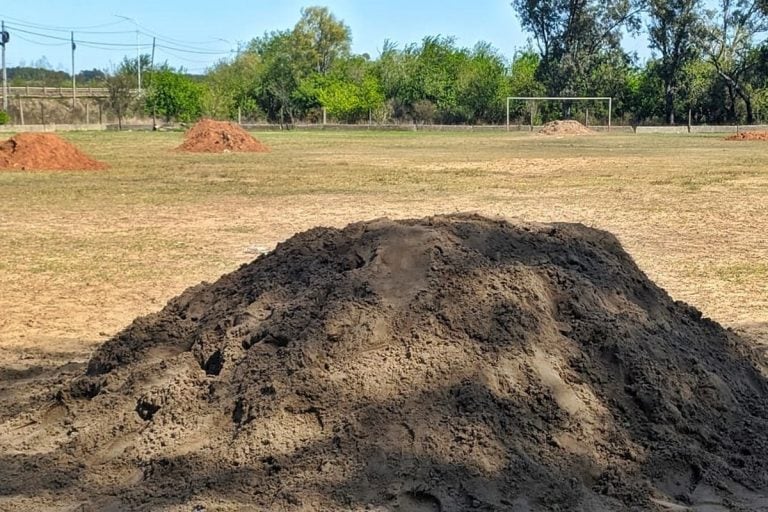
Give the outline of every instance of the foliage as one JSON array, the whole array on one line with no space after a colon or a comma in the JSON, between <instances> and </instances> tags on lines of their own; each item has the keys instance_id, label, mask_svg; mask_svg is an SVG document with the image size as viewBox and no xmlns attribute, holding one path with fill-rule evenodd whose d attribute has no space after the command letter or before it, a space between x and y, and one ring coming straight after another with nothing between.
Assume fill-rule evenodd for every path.
<instances>
[{"instance_id":1,"label":"foliage","mask_svg":"<svg viewBox=\"0 0 768 512\"><path fill-rule=\"evenodd\" d=\"M754 109L751 92L747 77L753 67L759 64L755 51L755 38L768 31L768 15L761 8L761 0L719 0L716 8L707 13L707 22L700 41L700 46L726 87L729 108L728 115L730 120L737 120L737 98L742 101L746 111L746 121L751 124L754 120Z\"/></svg>"},{"instance_id":2,"label":"foliage","mask_svg":"<svg viewBox=\"0 0 768 512\"><path fill-rule=\"evenodd\" d=\"M137 59L126 58L108 78L96 70L79 72L78 84L106 85L110 91L106 106L118 116L119 124L135 104L169 119L189 121L203 115L218 118L272 121L287 125L302 121L318 121L324 108L333 121L353 123L371 120L411 123L503 123L507 96L610 96L613 100L614 114L620 121L632 123L676 123L691 117L695 123L749 122L766 119L768 110L768 0L509 0L525 31L532 37L529 46L509 58L483 41L470 48L458 45L456 38L436 35L402 46L386 40L377 58L351 53L351 29L326 7L306 7L292 28L268 32L241 46L236 57L218 62L200 79L162 66L153 74L149 55L140 55L145 95L141 102L132 102L129 90L137 88ZM588 108L590 119L607 117L605 102L540 102L533 114L535 122L564 118L584 119ZM66 73L53 70L45 57L30 67L9 68L12 85L68 86L71 79ZM645 28L653 56L644 63L621 47L622 38L636 35ZM511 115L516 119L529 119L528 104L511 102Z\"/></svg>"},{"instance_id":3,"label":"foliage","mask_svg":"<svg viewBox=\"0 0 768 512\"><path fill-rule=\"evenodd\" d=\"M635 32L639 29L640 15L644 2L640 0L513 0L512 4L524 29L531 33L538 46L542 61L539 70L539 75L547 84L549 94L553 96L566 95L591 95L590 90L596 85L591 79L604 54L619 49L623 31Z\"/></svg>"},{"instance_id":4,"label":"foliage","mask_svg":"<svg viewBox=\"0 0 768 512\"><path fill-rule=\"evenodd\" d=\"M182 73L165 66L160 69L153 71L149 76L148 82L149 86L144 97L145 109L150 112L162 115L167 123L173 120L188 122L198 119L202 113L203 86Z\"/></svg>"},{"instance_id":5,"label":"foliage","mask_svg":"<svg viewBox=\"0 0 768 512\"><path fill-rule=\"evenodd\" d=\"M351 33L349 27L335 17L327 7L309 7L302 9L300 19L294 28L291 35L305 60L310 62L315 72L322 74L327 73L337 59L345 57L349 54L351 42Z\"/></svg>"},{"instance_id":6,"label":"foliage","mask_svg":"<svg viewBox=\"0 0 768 512\"><path fill-rule=\"evenodd\" d=\"M134 101L132 94L132 89L135 82L132 76L120 71L115 71L107 75L106 81L106 85L108 92L108 96L105 102L106 107L118 118L118 129L122 129L123 120L127 114Z\"/></svg>"},{"instance_id":7,"label":"foliage","mask_svg":"<svg viewBox=\"0 0 768 512\"><path fill-rule=\"evenodd\" d=\"M670 125L675 123L676 101L684 67L696 57L698 52L695 43L702 26L701 16L699 11L701 7L701 0L649 0L649 23L648 27L649 39L651 48L660 51L660 58L655 68L663 85L664 91L665 118Z\"/></svg>"},{"instance_id":8,"label":"foliage","mask_svg":"<svg viewBox=\"0 0 768 512\"><path fill-rule=\"evenodd\" d=\"M0 110L0 125L3 125L10 124L11 120L10 116L7 112Z\"/></svg>"}]
</instances>

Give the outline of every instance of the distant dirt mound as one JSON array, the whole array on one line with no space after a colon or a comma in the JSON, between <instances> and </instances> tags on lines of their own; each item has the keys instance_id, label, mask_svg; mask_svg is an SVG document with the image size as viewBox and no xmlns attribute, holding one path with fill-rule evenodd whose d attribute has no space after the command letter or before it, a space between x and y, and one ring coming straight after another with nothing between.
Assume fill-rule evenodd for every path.
<instances>
[{"instance_id":1,"label":"distant dirt mound","mask_svg":"<svg viewBox=\"0 0 768 512\"><path fill-rule=\"evenodd\" d=\"M12 426L1 426L0 496L47 496L61 503L86 503L98 509L188 510L198 506L224 510L589 511L661 510L657 503L675 503L679 510L706 503L707 509L756 510L768 486L768 384L744 342L651 283L609 233L571 224L516 224L474 216L457 215L405 221L376 220L339 229L318 228L302 233L216 282L192 287L155 314L141 318L98 349L82 375L39 412L20 416Z\"/></svg>"},{"instance_id":2,"label":"distant dirt mound","mask_svg":"<svg viewBox=\"0 0 768 512\"><path fill-rule=\"evenodd\" d=\"M577 135L594 134L595 132L586 127L577 121L571 120L557 120L544 124L539 131L540 134L547 135Z\"/></svg>"},{"instance_id":3,"label":"distant dirt mound","mask_svg":"<svg viewBox=\"0 0 768 512\"><path fill-rule=\"evenodd\" d=\"M742 132L726 137L726 140L735 141L768 141L768 132L746 131L748 132Z\"/></svg>"},{"instance_id":4,"label":"distant dirt mound","mask_svg":"<svg viewBox=\"0 0 768 512\"><path fill-rule=\"evenodd\" d=\"M253 137L240 126L233 123L210 120L200 120L186 133L184 143L177 149L190 152L268 152L269 148Z\"/></svg>"},{"instance_id":5,"label":"distant dirt mound","mask_svg":"<svg viewBox=\"0 0 768 512\"><path fill-rule=\"evenodd\" d=\"M72 144L53 133L20 133L0 144L0 169L41 170L101 170L109 167L105 164L92 159L80 151Z\"/></svg>"}]
</instances>

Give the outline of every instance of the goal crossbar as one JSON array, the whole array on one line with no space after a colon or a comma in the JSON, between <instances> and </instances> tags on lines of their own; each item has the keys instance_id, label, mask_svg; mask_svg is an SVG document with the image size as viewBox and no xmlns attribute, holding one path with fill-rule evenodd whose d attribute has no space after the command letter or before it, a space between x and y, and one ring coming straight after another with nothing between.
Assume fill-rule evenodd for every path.
<instances>
[{"instance_id":1,"label":"goal crossbar","mask_svg":"<svg viewBox=\"0 0 768 512\"><path fill-rule=\"evenodd\" d=\"M511 96L506 98L506 121L507 131L510 131L510 101L527 101L548 100L571 101L608 101L608 131L611 131L612 119L612 97L547 97L543 96L539 97L529 97ZM533 110L531 110L531 127L533 127Z\"/></svg>"}]
</instances>

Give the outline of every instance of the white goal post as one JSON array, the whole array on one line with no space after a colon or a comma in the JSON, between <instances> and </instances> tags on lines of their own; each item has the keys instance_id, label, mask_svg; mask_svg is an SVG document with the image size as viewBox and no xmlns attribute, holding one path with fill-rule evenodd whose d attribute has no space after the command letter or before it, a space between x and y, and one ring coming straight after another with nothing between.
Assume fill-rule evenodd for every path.
<instances>
[{"instance_id":1,"label":"white goal post","mask_svg":"<svg viewBox=\"0 0 768 512\"><path fill-rule=\"evenodd\" d=\"M508 132L510 129L510 101L531 101L533 102L541 100L574 101L608 101L608 131L611 131L612 119L612 97L527 97L511 96L506 98L506 127ZM533 126L533 108L531 108L531 129Z\"/></svg>"}]
</instances>

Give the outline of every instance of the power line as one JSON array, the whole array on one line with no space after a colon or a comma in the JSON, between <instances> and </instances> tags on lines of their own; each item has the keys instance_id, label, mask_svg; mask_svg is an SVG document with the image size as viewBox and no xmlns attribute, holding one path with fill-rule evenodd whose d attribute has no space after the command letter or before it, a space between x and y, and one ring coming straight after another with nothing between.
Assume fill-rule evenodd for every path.
<instances>
[{"instance_id":1,"label":"power line","mask_svg":"<svg viewBox=\"0 0 768 512\"><path fill-rule=\"evenodd\" d=\"M192 49L166 45L156 45L160 48L176 52L200 55L211 55L220 56L232 54L233 50L222 51L218 50ZM80 39L75 39L76 44L91 45L91 47L115 47L125 49L132 49L138 46L132 43L119 43L103 41L96 41ZM70 38L53 35L27 30L14 25L8 24L7 27L17 32L44 38L61 41L70 41ZM150 48L151 44L139 44L139 48ZM136 31L130 31L127 33L136 33ZM141 34L148 35L140 31ZM46 45L45 43L39 43Z\"/></svg>"},{"instance_id":2,"label":"power line","mask_svg":"<svg viewBox=\"0 0 768 512\"><path fill-rule=\"evenodd\" d=\"M68 32L73 31L78 31L82 32L90 29L107 27L117 25L123 23L123 21L116 21L95 25L66 27L62 26L38 24L17 18L0 14L0 18L10 20L21 25L26 25L29 27L43 30Z\"/></svg>"},{"instance_id":3,"label":"power line","mask_svg":"<svg viewBox=\"0 0 768 512\"><path fill-rule=\"evenodd\" d=\"M89 40L75 39L75 43L82 44L98 45L102 46L121 47L127 49L131 49L136 48L137 44L125 43L117 43L101 41L93 41ZM10 28L18 32L45 38L69 42L70 38L55 36L38 32L31 31L18 28L11 25L6 25ZM138 45L141 47L149 47L152 45Z\"/></svg>"},{"instance_id":4,"label":"power line","mask_svg":"<svg viewBox=\"0 0 768 512\"><path fill-rule=\"evenodd\" d=\"M177 48L158 44L157 47L178 52L193 54L202 55L218 55L218 56L231 54L235 52L233 50L223 51L200 51L188 50L181 48Z\"/></svg>"},{"instance_id":5,"label":"power line","mask_svg":"<svg viewBox=\"0 0 768 512\"><path fill-rule=\"evenodd\" d=\"M157 44L157 48L163 50L159 53L162 53L168 56L187 62L195 64L207 64L211 61L207 60L191 59L185 56L179 55L173 52L162 46L158 45Z\"/></svg>"},{"instance_id":6,"label":"power line","mask_svg":"<svg viewBox=\"0 0 768 512\"><path fill-rule=\"evenodd\" d=\"M89 31L88 28L96 28L124 23L125 20L86 27L72 27L52 26L33 23L10 17L5 17L14 21L6 26L21 32L54 39L69 40L67 38L31 31L30 28L44 31L68 33L72 31L79 33L105 35L135 34L137 30L105 31ZM201 41L191 42L164 36L142 25L135 23L137 27L143 29L138 31L142 35L153 37L162 42L167 43L166 48L176 51L201 54L222 55L230 52L197 46ZM96 41L86 41L91 44L104 44L113 45L115 44ZM211 43L224 40L217 39L207 41Z\"/></svg>"},{"instance_id":7,"label":"power line","mask_svg":"<svg viewBox=\"0 0 768 512\"><path fill-rule=\"evenodd\" d=\"M43 46L49 46L54 47L63 46L67 46L67 43L64 42L60 43L49 43L35 40L27 38L18 34L14 34L14 37L27 42L38 45Z\"/></svg>"}]
</instances>

